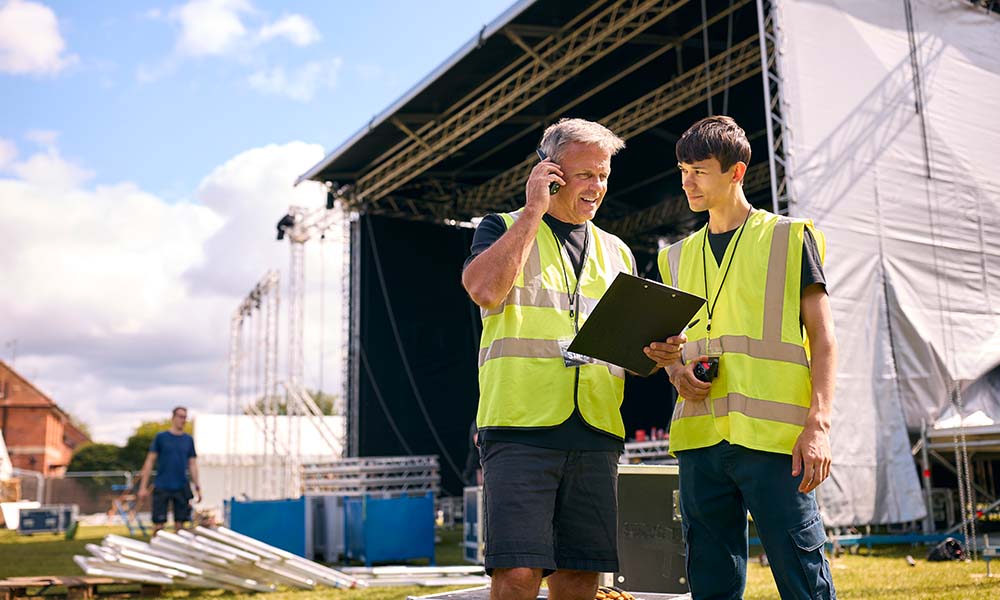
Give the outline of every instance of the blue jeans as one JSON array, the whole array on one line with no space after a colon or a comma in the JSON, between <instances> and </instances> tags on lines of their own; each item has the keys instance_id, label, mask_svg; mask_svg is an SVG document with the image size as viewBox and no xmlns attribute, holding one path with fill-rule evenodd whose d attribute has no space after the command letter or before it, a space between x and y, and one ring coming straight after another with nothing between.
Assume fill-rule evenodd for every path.
<instances>
[{"instance_id":1,"label":"blue jeans","mask_svg":"<svg viewBox=\"0 0 1000 600\"><path fill-rule=\"evenodd\" d=\"M693 600L737 600L742 598L745 585L748 554L747 510L752 516L782 599L813 599L834 600L836 596L824 551L825 533L813 492L805 495L797 491L802 476L791 477L791 456L752 450L723 441L711 447L678 452L682 523L687 552L687 573Z\"/></svg>"}]
</instances>

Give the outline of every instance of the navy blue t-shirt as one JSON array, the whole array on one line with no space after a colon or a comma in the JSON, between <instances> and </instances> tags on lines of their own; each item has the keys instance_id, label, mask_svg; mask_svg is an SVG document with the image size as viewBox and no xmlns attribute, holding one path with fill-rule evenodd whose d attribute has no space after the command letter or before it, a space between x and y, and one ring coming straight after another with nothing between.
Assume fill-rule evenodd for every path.
<instances>
[{"instance_id":1,"label":"navy blue t-shirt","mask_svg":"<svg viewBox=\"0 0 1000 600\"><path fill-rule=\"evenodd\" d=\"M149 451L157 453L156 476L154 483L154 488L172 491L183 490L188 484L187 468L189 459L196 456L193 438L186 433L179 435L173 434L169 431L162 431L157 434L151 444Z\"/></svg>"}]
</instances>

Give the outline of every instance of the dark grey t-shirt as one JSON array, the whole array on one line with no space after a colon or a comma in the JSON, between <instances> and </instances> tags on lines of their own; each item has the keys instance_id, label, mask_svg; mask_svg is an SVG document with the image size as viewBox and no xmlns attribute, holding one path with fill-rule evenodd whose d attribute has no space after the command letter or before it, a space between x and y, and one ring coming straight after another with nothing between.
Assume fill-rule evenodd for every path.
<instances>
[{"instance_id":1,"label":"dark grey t-shirt","mask_svg":"<svg viewBox=\"0 0 1000 600\"><path fill-rule=\"evenodd\" d=\"M623 442L611 435L590 426L583 419L577 406L570 417L561 424L553 427L532 429L522 428L502 428L480 429L479 441L504 441L521 443L541 447L568 450L623 452ZM587 226L565 223L547 214L542 218L566 249L578 277L584 260L583 252L587 236ZM506 225L500 215L490 214L481 221L474 234L469 258L465 262L466 267L476 257L487 249L506 232Z\"/></svg>"}]
</instances>

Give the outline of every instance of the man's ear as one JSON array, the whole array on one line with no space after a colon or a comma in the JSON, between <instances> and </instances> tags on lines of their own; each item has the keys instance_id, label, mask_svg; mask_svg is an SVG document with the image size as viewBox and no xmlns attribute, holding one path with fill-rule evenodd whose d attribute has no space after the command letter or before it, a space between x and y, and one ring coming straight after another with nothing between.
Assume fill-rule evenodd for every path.
<instances>
[{"instance_id":1,"label":"man's ear","mask_svg":"<svg viewBox=\"0 0 1000 600\"><path fill-rule=\"evenodd\" d=\"M742 183L746 173L747 169L747 164L741 161L739 161L733 165L732 183Z\"/></svg>"}]
</instances>

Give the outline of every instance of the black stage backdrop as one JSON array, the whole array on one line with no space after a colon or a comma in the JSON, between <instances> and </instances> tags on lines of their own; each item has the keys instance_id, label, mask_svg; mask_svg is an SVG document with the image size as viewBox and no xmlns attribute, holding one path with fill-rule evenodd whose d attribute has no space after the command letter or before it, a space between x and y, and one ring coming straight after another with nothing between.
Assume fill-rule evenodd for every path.
<instances>
[{"instance_id":1,"label":"black stage backdrop","mask_svg":"<svg viewBox=\"0 0 1000 600\"><path fill-rule=\"evenodd\" d=\"M366 215L360 217L357 258L360 262L358 298L358 350L352 368L358 377L357 427L359 456L439 455L443 495L460 495L463 484L460 476L467 458L469 426L475 417L478 398L477 357L481 327L478 308L469 300L461 285L461 269L468 254L473 231L469 229ZM623 412L629 438L636 429L667 428L675 397L664 373L647 378L628 377ZM651 255L639 255L640 272L656 267Z\"/></svg>"}]
</instances>

